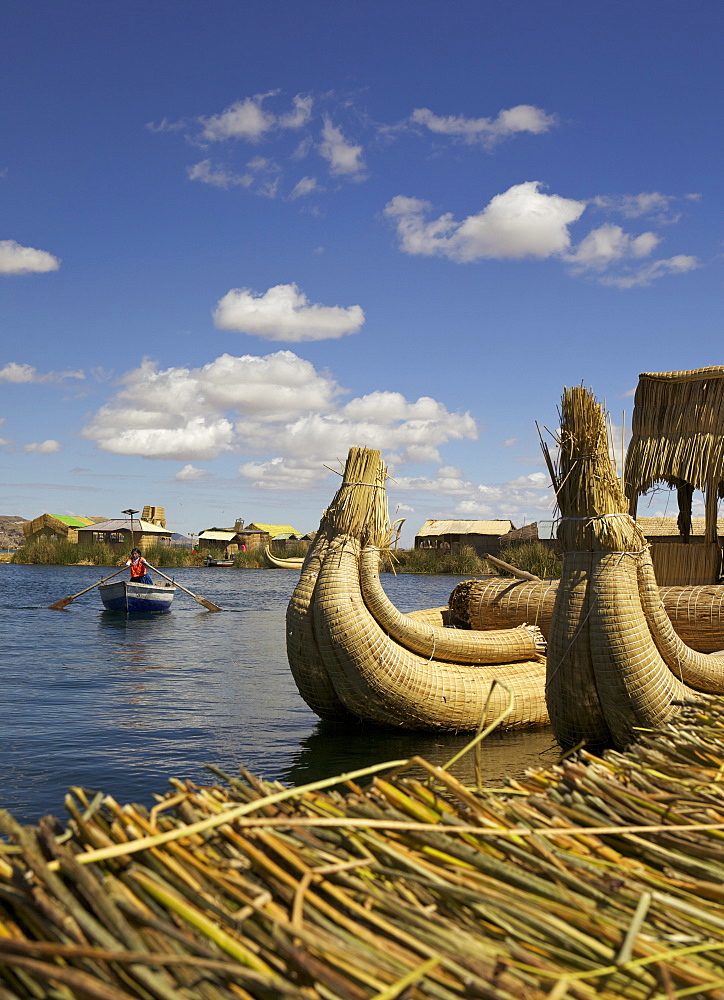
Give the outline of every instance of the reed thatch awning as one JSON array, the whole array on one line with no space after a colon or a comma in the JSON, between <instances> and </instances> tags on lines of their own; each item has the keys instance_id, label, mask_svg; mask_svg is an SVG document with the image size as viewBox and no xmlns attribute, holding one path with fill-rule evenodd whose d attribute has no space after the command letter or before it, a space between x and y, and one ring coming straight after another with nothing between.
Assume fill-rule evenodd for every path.
<instances>
[{"instance_id":1,"label":"reed thatch awning","mask_svg":"<svg viewBox=\"0 0 724 1000\"><path fill-rule=\"evenodd\" d=\"M703 491L724 481L724 365L685 371L641 374L636 392L632 423L632 437L625 462L625 484L630 499L645 492L657 482L664 482L675 489L685 484Z\"/></svg>"}]
</instances>

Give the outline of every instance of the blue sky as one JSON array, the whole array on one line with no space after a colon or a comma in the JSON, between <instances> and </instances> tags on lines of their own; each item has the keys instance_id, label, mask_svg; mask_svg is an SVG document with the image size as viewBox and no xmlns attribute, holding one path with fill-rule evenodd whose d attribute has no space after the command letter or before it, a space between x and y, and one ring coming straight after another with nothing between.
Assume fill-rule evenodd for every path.
<instances>
[{"instance_id":1,"label":"blue sky","mask_svg":"<svg viewBox=\"0 0 724 1000\"><path fill-rule=\"evenodd\" d=\"M552 516L550 489L535 424L555 428L562 387L584 382L606 403L617 427L629 420L637 374L721 364L721 6L713 2L566 3L399 0L392 2L189 0L40 2L7 0L2 9L0 196L0 513L32 517L41 512L117 516L124 508L163 505L171 528L188 533L243 518L314 529L339 480L335 473L353 444L380 448L389 464L391 512L407 518L404 542L430 517L509 518L517 525Z\"/></svg>"}]
</instances>

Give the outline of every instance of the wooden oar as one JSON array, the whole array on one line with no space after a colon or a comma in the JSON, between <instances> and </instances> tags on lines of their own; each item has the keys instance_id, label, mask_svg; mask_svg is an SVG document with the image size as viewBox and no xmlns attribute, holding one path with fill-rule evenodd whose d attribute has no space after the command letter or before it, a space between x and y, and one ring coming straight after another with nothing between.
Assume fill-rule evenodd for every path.
<instances>
[{"instance_id":1,"label":"wooden oar","mask_svg":"<svg viewBox=\"0 0 724 1000\"><path fill-rule=\"evenodd\" d=\"M56 610L62 610L77 597L89 591L122 572L127 568L125 566L120 569L74 595L61 599L48 606L49 609Z\"/></svg>"},{"instance_id":2,"label":"wooden oar","mask_svg":"<svg viewBox=\"0 0 724 1000\"><path fill-rule=\"evenodd\" d=\"M174 585L186 593L210 612L220 612L225 610L212 602L201 597L193 593L181 585L176 581L167 576L157 568L148 563L147 564L149 568Z\"/></svg>"},{"instance_id":3,"label":"wooden oar","mask_svg":"<svg viewBox=\"0 0 724 1000\"><path fill-rule=\"evenodd\" d=\"M485 554L483 557L496 566L518 578L534 582L542 582L540 577L520 569L489 554Z\"/></svg>"}]
</instances>

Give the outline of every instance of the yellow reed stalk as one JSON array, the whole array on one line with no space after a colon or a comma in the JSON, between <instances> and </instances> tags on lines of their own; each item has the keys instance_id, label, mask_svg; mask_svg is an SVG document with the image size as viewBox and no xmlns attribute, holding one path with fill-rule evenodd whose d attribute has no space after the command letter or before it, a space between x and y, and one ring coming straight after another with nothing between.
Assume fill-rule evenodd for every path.
<instances>
[{"instance_id":1,"label":"yellow reed stalk","mask_svg":"<svg viewBox=\"0 0 724 1000\"><path fill-rule=\"evenodd\" d=\"M408 987L419 981L441 962L441 957L433 956L421 965L412 970L393 984L373 996L370 1000L395 1000Z\"/></svg>"},{"instance_id":2,"label":"yellow reed stalk","mask_svg":"<svg viewBox=\"0 0 724 1000\"><path fill-rule=\"evenodd\" d=\"M269 965L248 949L237 939L230 936L216 923L199 910L188 903L183 897L167 886L163 886L139 869L135 869L132 874L133 879L168 910L176 914L211 940L240 963L266 975L275 976L274 971Z\"/></svg>"},{"instance_id":3,"label":"yellow reed stalk","mask_svg":"<svg viewBox=\"0 0 724 1000\"><path fill-rule=\"evenodd\" d=\"M287 788L256 800L230 809L225 812L176 829L76 855L74 860L84 864L92 863L131 854L228 824L260 808L301 795L308 791L318 790L381 771L407 764L407 758L378 764L301 786ZM59 871L59 863L51 860L47 866L50 871Z\"/></svg>"}]
</instances>

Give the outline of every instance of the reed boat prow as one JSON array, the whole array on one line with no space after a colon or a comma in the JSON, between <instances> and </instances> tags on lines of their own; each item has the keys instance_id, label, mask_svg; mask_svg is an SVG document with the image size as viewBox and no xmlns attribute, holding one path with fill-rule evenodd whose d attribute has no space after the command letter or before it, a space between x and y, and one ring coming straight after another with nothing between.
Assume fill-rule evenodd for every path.
<instances>
[{"instance_id":1,"label":"reed boat prow","mask_svg":"<svg viewBox=\"0 0 724 1000\"><path fill-rule=\"evenodd\" d=\"M403 728L462 731L476 730L482 723L500 719L504 728L543 726L548 723L544 687L545 665L542 636L534 626L510 630L511 635L479 634L438 627L400 613L387 598L379 582L379 552L392 538L384 486L386 473L378 451L351 448L341 487L324 515L289 605L287 620L287 648L290 667L303 698L323 718L350 716Z\"/></svg>"},{"instance_id":2,"label":"reed boat prow","mask_svg":"<svg viewBox=\"0 0 724 1000\"><path fill-rule=\"evenodd\" d=\"M289 569L300 571L304 563L304 557L288 557L286 558L280 557L271 552L270 548L267 544L264 549L264 555L268 563L274 568Z\"/></svg>"}]
</instances>

